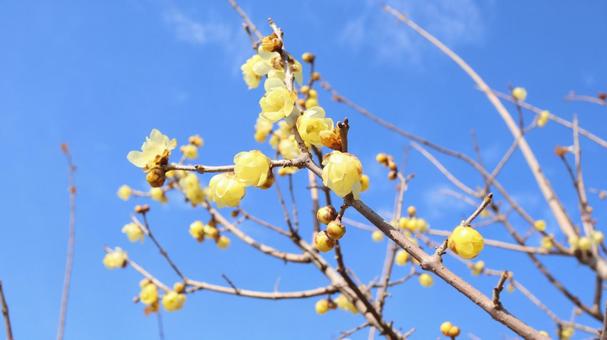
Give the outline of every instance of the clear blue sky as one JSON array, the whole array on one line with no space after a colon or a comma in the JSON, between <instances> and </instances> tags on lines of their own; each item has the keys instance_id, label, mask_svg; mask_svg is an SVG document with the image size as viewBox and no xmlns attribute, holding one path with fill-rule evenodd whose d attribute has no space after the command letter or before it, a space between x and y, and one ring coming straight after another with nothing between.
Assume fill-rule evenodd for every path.
<instances>
[{"instance_id":1,"label":"clear blue sky","mask_svg":"<svg viewBox=\"0 0 607 340\"><path fill-rule=\"evenodd\" d=\"M190 134L201 133L208 145L199 153L204 164L228 164L236 152L261 147L251 138L261 91L247 91L238 68L252 54L238 17L225 1L59 1L3 1L0 5L0 136L4 146L0 241L0 278L5 282L17 339L49 339L55 334L62 281L67 229L66 165L58 145L69 142L78 168L77 248L66 339L157 339L156 320L130 301L138 291L139 277L131 270L107 272L101 264L103 245L123 246L132 257L169 282L176 280L150 243L130 245L120 232L135 202L124 203L114 196L118 186L125 183L145 190L144 177L126 159L127 152L138 147L154 126L183 142ZM512 141L501 119L463 73L437 51L384 13L377 1L241 1L260 28L271 15L286 32L287 48L296 55L309 50L317 54L320 73L345 95L404 128L458 150L471 153L470 129L477 129L486 162L493 166ZM520 84L529 90L529 101L567 118L578 112L581 124L607 137L606 108L563 101L568 90L591 94L607 89L606 3L601 1L392 1L453 47L480 72L491 86L501 89ZM314 315L314 300L271 302L204 293L189 297L183 312L163 316L167 339L237 338L256 339L328 339L362 322L361 317L338 311L322 316ZM327 283L313 268L267 259L234 240L229 251L221 252L210 244L196 245L187 233L188 224L201 215L176 200L165 206L154 204L150 219L157 233L189 276L220 284L222 272L243 288L272 290L278 277L283 290L312 288ZM514 336L441 281L427 290L412 282L396 289L387 304L388 317L405 329L416 327L415 339L436 338L440 322L448 319L484 339ZM333 102L324 92L319 100L335 120L347 115L351 121L351 150L359 156L372 179L371 190L362 197L381 212L391 208L393 188L373 159L379 150L401 155L407 142ZM418 154L411 155L408 169L417 175L406 198L434 227L449 228L471 211L468 207L439 194L451 185ZM513 270L523 283L564 319L570 318L571 305L533 271L526 256L490 249L480 256L493 268ZM528 137L569 211L577 218L576 199L561 165L552 152L554 146L570 144L571 132L551 123L545 128ZM535 217L548 219L550 232L557 230L521 156L517 154L500 179ZM371 243L367 233L350 229L344 244L348 261L365 281L379 275L385 244ZM563 281L589 303L594 277L572 261L558 263L552 259L545 261ZM607 188L604 172L606 151L584 140L583 140L587 186ZM553 331L549 318L515 292L504 297L507 308L537 328ZM278 223L281 219L272 192L251 192L244 201L244 207ZM489 295L495 279L473 278L459 263L447 260L457 271ZM457 161L442 160L472 186L481 184L479 177ZM605 229L605 203L591 197L600 229ZM263 242L284 246L253 225L242 227ZM484 229L485 236L509 240L499 225ZM578 321L598 326L585 317ZM301 187L300 200L307 196ZM408 269L397 268L398 276ZM355 338L366 338L366 331Z\"/></svg>"}]
</instances>

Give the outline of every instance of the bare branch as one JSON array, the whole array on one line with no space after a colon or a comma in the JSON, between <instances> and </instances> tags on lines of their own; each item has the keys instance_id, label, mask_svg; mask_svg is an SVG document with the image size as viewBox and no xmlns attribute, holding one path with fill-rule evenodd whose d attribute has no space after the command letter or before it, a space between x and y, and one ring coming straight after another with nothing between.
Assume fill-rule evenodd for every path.
<instances>
[{"instance_id":1,"label":"bare branch","mask_svg":"<svg viewBox=\"0 0 607 340\"><path fill-rule=\"evenodd\" d=\"M2 311L2 313L4 320L6 335L6 339L9 340L14 340L11 321L10 316L8 304L3 288L3 284L1 280L0 281L0 300Z\"/></svg>"}]
</instances>

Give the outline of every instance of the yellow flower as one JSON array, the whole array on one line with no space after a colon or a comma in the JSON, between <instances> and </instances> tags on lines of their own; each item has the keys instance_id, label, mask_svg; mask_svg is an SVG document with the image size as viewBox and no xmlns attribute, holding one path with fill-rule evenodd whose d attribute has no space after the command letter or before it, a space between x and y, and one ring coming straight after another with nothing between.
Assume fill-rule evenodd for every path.
<instances>
[{"instance_id":1,"label":"yellow flower","mask_svg":"<svg viewBox=\"0 0 607 340\"><path fill-rule=\"evenodd\" d=\"M479 275L483 272L485 265L484 261L481 261L483 260L475 262L472 266L472 274L475 275Z\"/></svg>"},{"instance_id":2,"label":"yellow flower","mask_svg":"<svg viewBox=\"0 0 607 340\"><path fill-rule=\"evenodd\" d=\"M602 242L604 239L604 234L600 231L592 231L591 236L591 240L592 238L593 242L597 244Z\"/></svg>"},{"instance_id":3,"label":"yellow flower","mask_svg":"<svg viewBox=\"0 0 607 340\"><path fill-rule=\"evenodd\" d=\"M317 249L322 252L327 252L334 248L335 242L330 238L329 237L325 231L317 232L314 238L314 244Z\"/></svg>"},{"instance_id":4,"label":"yellow flower","mask_svg":"<svg viewBox=\"0 0 607 340\"><path fill-rule=\"evenodd\" d=\"M272 122L269 121L262 116L259 116L256 121L255 128L255 140L260 143L264 141L265 140L272 129Z\"/></svg>"},{"instance_id":5,"label":"yellow flower","mask_svg":"<svg viewBox=\"0 0 607 340\"><path fill-rule=\"evenodd\" d=\"M203 229L205 236L215 239L219 236L219 230L214 226L209 224L205 224L203 227Z\"/></svg>"},{"instance_id":6,"label":"yellow flower","mask_svg":"<svg viewBox=\"0 0 607 340\"><path fill-rule=\"evenodd\" d=\"M164 192L162 188L154 187L156 188L151 188L149 192L151 198L156 201L163 203L167 203L167 199Z\"/></svg>"},{"instance_id":7,"label":"yellow flower","mask_svg":"<svg viewBox=\"0 0 607 340\"><path fill-rule=\"evenodd\" d=\"M109 252L105 255L103 259L103 263L107 269L111 269L122 268L126 266L127 262L127 253L117 246L115 249Z\"/></svg>"},{"instance_id":8,"label":"yellow flower","mask_svg":"<svg viewBox=\"0 0 607 340\"><path fill-rule=\"evenodd\" d=\"M278 150L284 159L294 159L298 157L301 153L298 145L294 135L290 135L289 137L280 141L278 145Z\"/></svg>"},{"instance_id":9,"label":"yellow flower","mask_svg":"<svg viewBox=\"0 0 607 340\"><path fill-rule=\"evenodd\" d=\"M329 118L325 118L325 112L323 108L319 106L315 106L307 109L298 117L296 125L300 135L305 142L309 145L313 145L319 147L323 146L322 145L320 134L325 131L329 131L333 129L333 120Z\"/></svg>"},{"instance_id":10,"label":"yellow flower","mask_svg":"<svg viewBox=\"0 0 607 340\"><path fill-rule=\"evenodd\" d=\"M241 152L234 156L233 160L235 165L234 172L237 179L246 186L261 186L266 182L270 169L271 163L270 159L261 152L256 150L245 152Z\"/></svg>"},{"instance_id":11,"label":"yellow flower","mask_svg":"<svg viewBox=\"0 0 607 340\"><path fill-rule=\"evenodd\" d=\"M571 338L574 334L575 332L573 328L574 327L567 326L569 327L563 327L560 334L560 338L563 340L567 340Z\"/></svg>"},{"instance_id":12,"label":"yellow flower","mask_svg":"<svg viewBox=\"0 0 607 340\"><path fill-rule=\"evenodd\" d=\"M319 106L319 103L317 98L313 98L311 97L305 101L304 104L306 108L309 108ZM310 91L312 91L311 89Z\"/></svg>"},{"instance_id":13,"label":"yellow flower","mask_svg":"<svg viewBox=\"0 0 607 340\"><path fill-rule=\"evenodd\" d=\"M127 185L123 185L121 186L120 186L117 192L117 196L121 199L125 201L127 201L130 197L132 194L132 189Z\"/></svg>"},{"instance_id":14,"label":"yellow flower","mask_svg":"<svg viewBox=\"0 0 607 340\"><path fill-rule=\"evenodd\" d=\"M578 244L577 244L579 249L583 251L589 251L592 247L592 242L590 238L586 236L579 238Z\"/></svg>"},{"instance_id":15,"label":"yellow flower","mask_svg":"<svg viewBox=\"0 0 607 340\"><path fill-rule=\"evenodd\" d=\"M550 112L546 110L542 110L544 111L541 111L537 119L537 123L538 127L544 127L547 123L549 120L550 116Z\"/></svg>"},{"instance_id":16,"label":"yellow flower","mask_svg":"<svg viewBox=\"0 0 607 340\"><path fill-rule=\"evenodd\" d=\"M205 195L203 190L200 185L198 177L192 173L186 173L179 181L179 185L187 199L189 200L192 205L196 205L201 203L204 201Z\"/></svg>"},{"instance_id":17,"label":"yellow flower","mask_svg":"<svg viewBox=\"0 0 607 340\"><path fill-rule=\"evenodd\" d=\"M326 232L329 237L334 240L338 240L342 238L346 231L345 227L342 223L335 220L328 222Z\"/></svg>"},{"instance_id":18,"label":"yellow flower","mask_svg":"<svg viewBox=\"0 0 607 340\"><path fill-rule=\"evenodd\" d=\"M201 242L205 240L204 226L202 222L197 220L190 224L189 231L190 234L196 241Z\"/></svg>"},{"instance_id":19,"label":"yellow flower","mask_svg":"<svg viewBox=\"0 0 607 340\"><path fill-rule=\"evenodd\" d=\"M534 223L534 228L538 231L545 231L546 227L546 222L543 220L536 220Z\"/></svg>"},{"instance_id":20,"label":"yellow flower","mask_svg":"<svg viewBox=\"0 0 607 340\"><path fill-rule=\"evenodd\" d=\"M471 227L462 225L458 225L452 232L448 239L448 245L450 249L464 259L471 259L477 256L482 250L484 246L484 240L482 236L478 231Z\"/></svg>"},{"instance_id":21,"label":"yellow flower","mask_svg":"<svg viewBox=\"0 0 607 340\"><path fill-rule=\"evenodd\" d=\"M158 290L156 285L151 282L148 281L141 289L139 296L140 301L144 304L147 305L151 305L158 302Z\"/></svg>"},{"instance_id":22,"label":"yellow flower","mask_svg":"<svg viewBox=\"0 0 607 340\"><path fill-rule=\"evenodd\" d=\"M360 184L361 182L361 187L360 191L362 192L366 192L364 191L368 190L370 181L369 177L365 174L364 173L361 177Z\"/></svg>"},{"instance_id":23,"label":"yellow flower","mask_svg":"<svg viewBox=\"0 0 607 340\"><path fill-rule=\"evenodd\" d=\"M296 97L296 93L289 91L285 86L280 85L269 88L259 102L262 112L262 116L271 122L275 122L290 115L294 108Z\"/></svg>"},{"instance_id":24,"label":"yellow flower","mask_svg":"<svg viewBox=\"0 0 607 340\"><path fill-rule=\"evenodd\" d=\"M230 239L227 237L222 235L216 240L216 244L218 248L223 249L225 249L229 247L230 243Z\"/></svg>"},{"instance_id":25,"label":"yellow flower","mask_svg":"<svg viewBox=\"0 0 607 340\"><path fill-rule=\"evenodd\" d=\"M198 149L195 145L189 144L188 144L180 147L180 151L181 151L185 158L189 159L193 159L197 158L198 154Z\"/></svg>"},{"instance_id":26,"label":"yellow flower","mask_svg":"<svg viewBox=\"0 0 607 340\"><path fill-rule=\"evenodd\" d=\"M527 92L525 88L521 87L515 87L512 91L512 95L515 100L519 101L523 101L525 100L527 96Z\"/></svg>"},{"instance_id":27,"label":"yellow flower","mask_svg":"<svg viewBox=\"0 0 607 340\"><path fill-rule=\"evenodd\" d=\"M162 304L164 308L168 311L176 311L182 308L185 302L186 298L185 294L178 293L174 291L171 291L167 293L162 297Z\"/></svg>"},{"instance_id":28,"label":"yellow flower","mask_svg":"<svg viewBox=\"0 0 607 340\"><path fill-rule=\"evenodd\" d=\"M243 184L237 180L234 174L230 173L222 173L212 177L209 184L209 198L216 203L218 207L222 207L227 206L234 207L238 206L245 193L245 188Z\"/></svg>"},{"instance_id":29,"label":"yellow flower","mask_svg":"<svg viewBox=\"0 0 607 340\"><path fill-rule=\"evenodd\" d=\"M440 326L440 330L443 335L448 336L449 336L449 330L454 326L448 321L444 321Z\"/></svg>"},{"instance_id":30,"label":"yellow flower","mask_svg":"<svg viewBox=\"0 0 607 340\"><path fill-rule=\"evenodd\" d=\"M259 54L255 54L246 61L241 67L243 78L249 89L257 88L262 77L268 73L272 68L271 64L269 59L264 59ZM278 53L274 54L272 56L278 55Z\"/></svg>"},{"instance_id":31,"label":"yellow flower","mask_svg":"<svg viewBox=\"0 0 607 340\"><path fill-rule=\"evenodd\" d=\"M546 236L541 239L541 247L546 250L551 250L553 246L552 238L548 236Z\"/></svg>"},{"instance_id":32,"label":"yellow flower","mask_svg":"<svg viewBox=\"0 0 607 340\"><path fill-rule=\"evenodd\" d=\"M177 143L175 139L171 139L156 129L153 129L150 134L146 139L141 148L142 151L130 151L127 156L127 158L131 163L140 168L153 167L157 160L157 157L161 157L168 156L173 149L175 148Z\"/></svg>"},{"instance_id":33,"label":"yellow flower","mask_svg":"<svg viewBox=\"0 0 607 340\"><path fill-rule=\"evenodd\" d=\"M295 60L293 64L292 66L291 64L291 69L292 69L295 81L299 84L301 84L303 80L303 68L300 62L296 60Z\"/></svg>"},{"instance_id":34,"label":"yellow flower","mask_svg":"<svg viewBox=\"0 0 607 340\"><path fill-rule=\"evenodd\" d=\"M354 314L358 313L358 311L356 307L347 297L342 294L335 299L335 303L336 303L338 307L344 310L349 311Z\"/></svg>"},{"instance_id":35,"label":"yellow flower","mask_svg":"<svg viewBox=\"0 0 607 340\"><path fill-rule=\"evenodd\" d=\"M383 240L384 236L383 232L379 231L381 230L377 230L373 232L371 236L372 236L372 240L375 242L381 242Z\"/></svg>"},{"instance_id":36,"label":"yellow flower","mask_svg":"<svg viewBox=\"0 0 607 340\"><path fill-rule=\"evenodd\" d=\"M433 279L431 275L427 273L422 273L419 277L419 281L420 285L427 288L433 285Z\"/></svg>"},{"instance_id":37,"label":"yellow flower","mask_svg":"<svg viewBox=\"0 0 607 340\"><path fill-rule=\"evenodd\" d=\"M144 232L140 226L135 223L129 223L125 225L124 225L122 229L122 233L126 234L129 241L134 242L139 241L143 241L144 237Z\"/></svg>"},{"instance_id":38,"label":"yellow flower","mask_svg":"<svg viewBox=\"0 0 607 340\"><path fill-rule=\"evenodd\" d=\"M406 264L409 257L409 255L406 251L402 250L399 250L396 255L395 261L397 265L402 266L403 266Z\"/></svg>"},{"instance_id":39,"label":"yellow flower","mask_svg":"<svg viewBox=\"0 0 607 340\"><path fill-rule=\"evenodd\" d=\"M329 309L329 301L325 299L321 299L323 300L318 300L315 305L315 310L317 314L321 315L326 313Z\"/></svg>"},{"instance_id":40,"label":"yellow flower","mask_svg":"<svg viewBox=\"0 0 607 340\"><path fill-rule=\"evenodd\" d=\"M351 154L338 151L334 151L327 155L323 162L324 167L322 173L323 184L335 192L338 196L343 197L351 193L353 194L355 199L358 199L361 188L362 164L356 157Z\"/></svg>"}]
</instances>

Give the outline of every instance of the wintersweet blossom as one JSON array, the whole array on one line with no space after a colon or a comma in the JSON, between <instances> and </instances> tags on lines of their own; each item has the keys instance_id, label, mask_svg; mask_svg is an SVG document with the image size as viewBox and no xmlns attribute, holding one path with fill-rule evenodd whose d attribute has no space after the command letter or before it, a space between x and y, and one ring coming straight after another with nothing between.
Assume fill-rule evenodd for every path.
<instances>
[{"instance_id":1,"label":"wintersweet blossom","mask_svg":"<svg viewBox=\"0 0 607 340\"><path fill-rule=\"evenodd\" d=\"M315 305L315 310L317 314L321 315L326 313L329 309L329 301L325 299L321 299L323 300L318 300Z\"/></svg>"},{"instance_id":2,"label":"wintersweet blossom","mask_svg":"<svg viewBox=\"0 0 607 340\"><path fill-rule=\"evenodd\" d=\"M527 92L525 88L521 87L515 87L512 91L512 95L515 100L520 101L525 101L525 100L527 96Z\"/></svg>"},{"instance_id":3,"label":"wintersweet blossom","mask_svg":"<svg viewBox=\"0 0 607 340\"><path fill-rule=\"evenodd\" d=\"M433 279L431 275L427 273L422 273L418 278L420 285L427 288L427 287L431 287L433 284Z\"/></svg>"},{"instance_id":4,"label":"wintersweet blossom","mask_svg":"<svg viewBox=\"0 0 607 340\"><path fill-rule=\"evenodd\" d=\"M335 192L338 196L343 197L351 193L353 194L355 199L358 199L361 188L362 164L354 155L337 151L333 151L324 158L323 163L324 167L322 173L323 184Z\"/></svg>"},{"instance_id":5,"label":"wintersweet blossom","mask_svg":"<svg viewBox=\"0 0 607 340\"><path fill-rule=\"evenodd\" d=\"M261 152L258 150L252 150L247 152L241 152L235 155L233 160L235 165L234 172L237 179L246 186L262 186L267 180L271 165L271 160Z\"/></svg>"},{"instance_id":6,"label":"wintersweet blossom","mask_svg":"<svg viewBox=\"0 0 607 340\"><path fill-rule=\"evenodd\" d=\"M538 127L543 127L548 123L550 116L550 112L546 110L544 110L540 112L537 119L537 123Z\"/></svg>"},{"instance_id":7,"label":"wintersweet blossom","mask_svg":"<svg viewBox=\"0 0 607 340\"><path fill-rule=\"evenodd\" d=\"M156 129L152 129L149 136L146 139L141 148L142 151L130 151L127 156L127 158L131 163L140 168L153 168L158 161L163 158L167 158L170 153L177 145L176 139L171 139Z\"/></svg>"},{"instance_id":8,"label":"wintersweet blossom","mask_svg":"<svg viewBox=\"0 0 607 340\"><path fill-rule=\"evenodd\" d=\"M123 185L121 186L120 186L117 192L117 196L121 199L125 201L127 201L130 197L132 194L132 188L127 185Z\"/></svg>"},{"instance_id":9,"label":"wintersweet blossom","mask_svg":"<svg viewBox=\"0 0 607 340\"><path fill-rule=\"evenodd\" d=\"M238 206L245 193L245 187L236 177L233 173L222 173L212 177L209 184L209 198L216 203L219 207L223 207L227 206L234 207Z\"/></svg>"},{"instance_id":10,"label":"wintersweet blossom","mask_svg":"<svg viewBox=\"0 0 607 340\"><path fill-rule=\"evenodd\" d=\"M286 86L277 83L271 86L266 92L259 102L262 111L261 114L263 117L271 122L276 122L283 118L285 118L290 115L294 108L296 98L296 94L293 92L288 90Z\"/></svg>"},{"instance_id":11,"label":"wintersweet blossom","mask_svg":"<svg viewBox=\"0 0 607 340\"><path fill-rule=\"evenodd\" d=\"M185 302L186 298L185 294L178 293L174 291L171 291L167 293L162 297L162 304L166 311L176 311L182 308Z\"/></svg>"},{"instance_id":12,"label":"wintersweet blossom","mask_svg":"<svg viewBox=\"0 0 607 340\"><path fill-rule=\"evenodd\" d=\"M144 232L143 230L138 224L134 223L129 223L125 225L124 225L122 229L122 233L126 234L127 238L132 242L143 241L144 236Z\"/></svg>"},{"instance_id":13,"label":"wintersweet blossom","mask_svg":"<svg viewBox=\"0 0 607 340\"><path fill-rule=\"evenodd\" d=\"M323 108L319 106L315 106L307 109L298 117L296 125L298 131L302 138L308 145L321 146L323 145L320 134L325 131L329 131L333 129L333 120L325 117L326 114Z\"/></svg>"},{"instance_id":14,"label":"wintersweet blossom","mask_svg":"<svg viewBox=\"0 0 607 340\"><path fill-rule=\"evenodd\" d=\"M158 290L156 285L150 281L148 280L144 280L146 281L142 286L140 291L139 298L142 303L146 305L150 305L154 304L158 302Z\"/></svg>"},{"instance_id":15,"label":"wintersweet blossom","mask_svg":"<svg viewBox=\"0 0 607 340\"><path fill-rule=\"evenodd\" d=\"M322 252L327 252L331 250L335 246L335 242L329 237L325 231L321 231L321 232L316 233L314 239L314 244L317 249Z\"/></svg>"},{"instance_id":16,"label":"wintersweet blossom","mask_svg":"<svg viewBox=\"0 0 607 340\"><path fill-rule=\"evenodd\" d=\"M127 257L127 253L117 246L116 248L106 254L103 259L103 263L107 269L111 269L122 268L126 266Z\"/></svg>"},{"instance_id":17,"label":"wintersweet blossom","mask_svg":"<svg viewBox=\"0 0 607 340\"><path fill-rule=\"evenodd\" d=\"M203 242L205 238L204 227L203 223L200 221L195 221L191 224L190 225L189 230L189 234L198 242Z\"/></svg>"},{"instance_id":18,"label":"wintersweet blossom","mask_svg":"<svg viewBox=\"0 0 607 340\"><path fill-rule=\"evenodd\" d=\"M409 257L409 255L406 251L402 250L399 250L396 255L395 262L396 264L400 266L404 266L406 263Z\"/></svg>"}]
</instances>

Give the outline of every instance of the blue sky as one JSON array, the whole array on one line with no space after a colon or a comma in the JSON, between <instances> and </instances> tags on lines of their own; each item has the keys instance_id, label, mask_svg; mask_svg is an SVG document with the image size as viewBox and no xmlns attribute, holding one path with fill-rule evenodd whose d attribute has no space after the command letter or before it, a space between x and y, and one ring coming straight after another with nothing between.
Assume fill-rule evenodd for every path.
<instances>
[{"instance_id":1,"label":"blue sky","mask_svg":"<svg viewBox=\"0 0 607 340\"><path fill-rule=\"evenodd\" d=\"M78 168L77 249L67 329L67 339L157 339L157 322L130 301L138 290L139 277L131 270L107 272L101 264L103 245L121 245L137 260L167 282L176 280L150 243L129 245L120 231L135 203L118 201L114 191L124 182L145 190L144 176L125 159L128 151L136 149L154 126L183 143L190 134L200 133L207 141L199 156L204 164L227 164L238 151L261 148L252 137L261 91L247 91L238 68L252 54L238 17L225 1L3 1L0 6L0 137L6 144L2 174L4 192L0 241L0 277L5 283L17 339L42 339L54 337L62 283L67 227L66 165L58 145L69 142ZM436 50L383 12L379 1L241 1L242 6L266 33L265 19L271 15L285 31L287 48L296 55L308 50L318 54L318 70L337 90L374 112L408 130L455 149L471 153L470 129L476 129L486 163L495 165L512 140L495 111L460 70ZM528 88L528 101L569 119L577 112L581 125L607 137L606 108L563 100L568 90L591 94L607 88L607 48L602 42L607 34L607 3L599 1L410 1L390 1L444 40L473 65L491 86L504 90L511 84ZM189 297L183 312L163 316L167 339L268 338L329 339L361 323L361 317L337 311L321 316L314 315L314 300L268 302L202 293ZM152 204L151 222L159 237L189 276L220 284L222 272L243 288L272 290L278 277L283 290L314 288L327 283L313 268L292 264L286 265L259 255L234 239L230 251L220 251L210 244L196 245L186 232L190 222L202 216L175 199L167 205ZM394 290L385 311L402 329L417 328L414 339L436 338L440 322L448 319L481 338L510 338L514 335L440 281L427 290L412 282ZM359 156L373 184L363 198L380 212L390 210L394 186L372 159L381 150L401 155L408 142L377 127L321 93L320 102L334 119L351 118L351 151ZM470 208L440 193L451 185L418 154L410 155L408 169L417 174L405 199L435 226L448 229L469 213ZM530 262L522 255L491 249L480 255L492 268L513 270L522 282L563 319L569 318L572 306L532 270ZM560 162L552 155L553 146L571 144L571 132L551 123L528 138L569 211L577 218L576 199ZM521 155L517 154L499 179L534 216L547 219L550 232L557 229ZM386 245L371 243L367 233L350 229L344 244L346 259L365 281L379 275ZM572 261L545 260L559 278L589 302L594 277ZM583 139L585 178L589 187L607 188L605 150ZM553 331L549 318L515 292L504 297L507 308L537 328ZM243 206L279 224L281 216L271 192L250 192ZM459 162L442 158L446 165L471 186L480 185L480 178ZM495 279L473 278L459 263L447 260L460 274L488 294ZM242 226L259 240L293 250L253 225ZM605 202L590 197L600 229L605 229ZM483 229L487 237L510 240L500 226ZM598 326L587 318L579 318L582 323ZM307 194L299 187L300 202ZM397 268L401 276L409 269ZM354 338L366 338L366 331Z\"/></svg>"}]
</instances>

